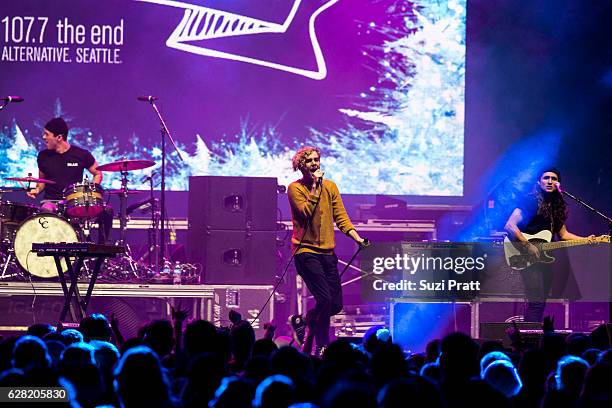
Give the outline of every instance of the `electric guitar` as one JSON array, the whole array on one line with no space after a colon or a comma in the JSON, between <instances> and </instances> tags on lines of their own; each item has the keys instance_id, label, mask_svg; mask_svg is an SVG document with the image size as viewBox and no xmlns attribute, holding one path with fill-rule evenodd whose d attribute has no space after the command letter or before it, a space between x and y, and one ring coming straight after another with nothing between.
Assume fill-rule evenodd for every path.
<instances>
[{"instance_id":1,"label":"electric guitar","mask_svg":"<svg viewBox=\"0 0 612 408\"><path fill-rule=\"evenodd\" d=\"M610 236L604 235L593 238L595 240L581 239L552 242L552 233L547 230L543 230L533 235L524 233L523 234L528 241L537 246L540 252L540 258L535 258L526 252L525 244L521 242L513 242L506 236L504 240L504 252L506 261L509 266L516 270L522 270L536 263L550 263L554 262L555 258L549 255L547 251L574 246L579 246L594 243L610 243Z\"/></svg>"}]
</instances>

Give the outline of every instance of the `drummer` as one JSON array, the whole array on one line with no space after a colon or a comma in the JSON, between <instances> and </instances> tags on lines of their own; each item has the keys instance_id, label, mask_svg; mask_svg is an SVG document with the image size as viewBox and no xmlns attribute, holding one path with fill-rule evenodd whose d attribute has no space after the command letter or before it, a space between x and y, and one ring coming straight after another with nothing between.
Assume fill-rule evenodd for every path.
<instances>
[{"instance_id":1,"label":"drummer","mask_svg":"<svg viewBox=\"0 0 612 408\"><path fill-rule=\"evenodd\" d=\"M88 170L93 177L92 183L100 184L103 178L103 173L97 169L98 165L92 154L88 151L80 147L71 145L68 141L69 128L65 121L60 117L49 120L44 127L43 139L46 144L46 149L39 152L37 160L39 171L39 178L54 181L54 184L37 183L36 187L27 193L29 197L34 198L43 191L45 196L41 202L41 207L45 211L58 213L58 204L63 198L63 190L69 185L82 182L84 168ZM99 242L105 242L109 232L109 227L100 230ZM101 224L109 224L106 220ZM110 222L112 223L112 214Z\"/></svg>"}]
</instances>

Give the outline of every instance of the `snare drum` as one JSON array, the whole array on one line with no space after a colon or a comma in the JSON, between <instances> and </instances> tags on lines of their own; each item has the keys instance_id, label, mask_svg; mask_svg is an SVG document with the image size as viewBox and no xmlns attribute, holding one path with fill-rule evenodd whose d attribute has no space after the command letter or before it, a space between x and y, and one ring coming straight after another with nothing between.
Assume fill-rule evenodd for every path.
<instances>
[{"instance_id":1,"label":"snare drum","mask_svg":"<svg viewBox=\"0 0 612 408\"><path fill-rule=\"evenodd\" d=\"M19 226L19 224L31 216L38 212L38 207L33 205L8 201L0 201L0 242L7 244L14 243L15 234Z\"/></svg>"},{"instance_id":2,"label":"snare drum","mask_svg":"<svg viewBox=\"0 0 612 408\"><path fill-rule=\"evenodd\" d=\"M98 216L104 209L104 199L103 201L104 192L103 188L98 184L90 183L76 183L70 185L64 189L63 194L64 196L66 215L71 217L84 218L89 218Z\"/></svg>"},{"instance_id":3,"label":"snare drum","mask_svg":"<svg viewBox=\"0 0 612 408\"><path fill-rule=\"evenodd\" d=\"M50 278L57 277L58 273L54 257L38 257L36 253L32 251L32 243L57 243L61 242L70 243L78 242L77 233L71 224L61 217L51 213L40 213L29 218L23 222L17 231L14 242L14 250L17 261L20 267L34 276L45 278ZM67 266L65 261L62 257L61 263L63 272L67 272Z\"/></svg>"}]
</instances>

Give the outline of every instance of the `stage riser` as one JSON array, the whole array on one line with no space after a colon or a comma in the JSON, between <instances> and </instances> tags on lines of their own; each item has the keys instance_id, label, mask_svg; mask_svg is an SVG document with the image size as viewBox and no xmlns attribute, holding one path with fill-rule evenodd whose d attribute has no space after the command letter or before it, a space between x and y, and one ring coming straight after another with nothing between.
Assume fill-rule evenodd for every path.
<instances>
[{"instance_id":1,"label":"stage riser","mask_svg":"<svg viewBox=\"0 0 612 408\"><path fill-rule=\"evenodd\" d=\"M113 314L119 319L121 332L127 338L136 336L139 328L154 319L171 319L171 307L180 307L188 312L189 319L205 319L212 322L218 327L230 327L228 316L230 310L235 310L253 325L257 338L263 336L265 324L274 321L274 297L255 321L255 319L272 291L273 286L239 285L149 285L123 284L99 284L94 287L92 298L86 314L102 313L109 317ZM35 282L31 285L23 282L2 282L0 286L0 308L3 312L0 316L0 332L22 332L35 323L48 323L56 325L64 303L64 297L59 283ZM79 290L82 296L86 293L87 285L79 283ZM66 320L70 320L70 314Z\"/></svg>"},{"instance_id":2,"label":"stage riser","mask_svg":"<svg viewBox=\"0 0 612 408\"><path fill-rule=\"evenodd\" d=\"M91 299L91 306L87 309L88 314L93 313L101 313L108 317L114 314L120 322L120 329L125 339L135 337L139 328L153 320L170 318L168 311L169 299L159 298L126 298L122 299L109 297L100 297ZM0 309L8 311L0 316L0 327L26 327L35 323L49 323L54 325L58 323L58 318L64 304L64 296L39 296L35 297L28 295L18 295L12 296L0 297ZM183 300L183 304L194 304L198 300L192 299L190 303Z\"/></svg>"}]
</instances>

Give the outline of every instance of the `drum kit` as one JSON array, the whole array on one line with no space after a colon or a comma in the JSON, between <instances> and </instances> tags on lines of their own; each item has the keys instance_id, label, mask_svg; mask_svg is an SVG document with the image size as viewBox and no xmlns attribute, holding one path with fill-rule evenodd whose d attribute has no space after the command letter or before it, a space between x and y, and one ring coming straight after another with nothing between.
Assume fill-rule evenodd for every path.
<instances>
[{"instance_id":1,"label":"drum kit","mask_svg":"<svg viewBox=\"0 0 612 408\"><path fill-rule=\"evenodd\" d=\"M57 208L50 212L47 208L25 203L3 200L1 195L9 192L26 191L34 187L36 183L55 184L52 180L36 178L29 175L25 177L9 177L4 180L20 182L21 187L0 187L0 254L2 263L0 265L0 280L25 275L40 278L56 278L58 272L53 257L38 257L32 250L32 243L66 243L87 242L91 240L89 233L92 224L106 209L105 190L98 184L87 181L71 184L63 190L63 199L57 203ZM106 191L108 195L118 195L120 203L119 219L120 223L120 237L116 244L126 246L127 252L118 258L107 261L115 263L108 268L115 274L130 274L138 279L141 265L132 258L126 240L127 218L127 196L135 192L128 190L128 172L153 167L155 162L147 160L122 160L98 166L99 171L121 172L121 189Z\"/></svg>"}]
</instances>

